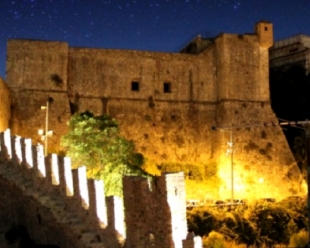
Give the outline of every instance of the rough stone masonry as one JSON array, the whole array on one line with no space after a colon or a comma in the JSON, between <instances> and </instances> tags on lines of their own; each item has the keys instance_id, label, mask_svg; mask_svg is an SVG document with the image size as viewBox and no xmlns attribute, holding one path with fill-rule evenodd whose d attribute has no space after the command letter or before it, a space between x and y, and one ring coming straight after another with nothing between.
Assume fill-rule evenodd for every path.
<instances>
[{"instance_id":1,"label":"rough stone masonry","mask_svg":"<svg viewBox=\"0 0 310 248\"><path fill-rule=\"evenodd\" d=\"M37 131L45 125L45 112L39 108L46 103L48 97L52 97L49 114L49 126L55 134L50 140L49 152L60 151L59 139L67 130L66 123L73 113L89 110L97 114L109 114L117 120L125 137L134 141L138 151L158 165L165 163L179 163L189 165L200 165L206 168L213 163L218 164L218 175L221 180L220 188L213 190L213 197L228 198L231 190L231 168L233 164L235 198L268 197L282 198L288 195L304 193L302 180L300 172L270 104L268 70L268 49L273 43L273 27L271 23L263 21L256 24L254 33L241 35L224 33L207 42L198 37L179 53L80 48L70 46L65 42L60 42L29 40L9 40L7 47L7 83L12 98L11 105L6 107L12 111L9 123L13 133L39 141ZM233 163L226 155L228 136L228 132L212 131L212 126L229 128L233 133L234 155ZM189 168L185 175L192 173Z\"/></svg>"}]
</instances>

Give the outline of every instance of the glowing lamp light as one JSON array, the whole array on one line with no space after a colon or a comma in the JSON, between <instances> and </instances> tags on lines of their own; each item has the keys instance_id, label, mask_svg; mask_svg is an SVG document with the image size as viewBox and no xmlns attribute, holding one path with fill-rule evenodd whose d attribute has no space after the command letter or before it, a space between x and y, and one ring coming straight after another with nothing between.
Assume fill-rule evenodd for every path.
<instances>
[{"instance_id":1,"label":"glowing lamp light","mask_svg":"<svg viewBox=\"0 0 310 248\"><path fill-rule=\"evenodd\" d=\"M260 183L264 183L264 178L259 178L258 181Z\"/></svg>"}]
</instances>

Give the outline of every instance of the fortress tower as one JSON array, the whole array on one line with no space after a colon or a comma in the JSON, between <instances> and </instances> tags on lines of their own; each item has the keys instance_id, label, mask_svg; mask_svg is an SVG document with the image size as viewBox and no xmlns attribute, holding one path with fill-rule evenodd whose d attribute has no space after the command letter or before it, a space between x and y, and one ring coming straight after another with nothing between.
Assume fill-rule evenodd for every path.
<instances>
[{"instance_id":1,"label":"fortress tower","mask_svg":"<svg viewBox=\"0 0 310 248\"><path fill-rule=\"evenodd\" d=\"M270 48L273 44L273 24L267 21L261 21L257 23L255 27L255 30L258 36L260 45L261 46L265 48Z\"/></svg>"}]
</instances>

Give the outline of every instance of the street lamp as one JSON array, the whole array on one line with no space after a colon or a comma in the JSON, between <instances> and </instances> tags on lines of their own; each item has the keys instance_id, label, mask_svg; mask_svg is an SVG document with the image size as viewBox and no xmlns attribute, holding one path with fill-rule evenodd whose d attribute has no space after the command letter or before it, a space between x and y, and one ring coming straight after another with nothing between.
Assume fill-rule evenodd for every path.
<instances>
[{"instance_id":1,"label":"street lamp","mask_svg":"<svg viewBox=\"0 0 310 248\"><path fill-rule=\"evenodd\" d=\"M218 129L222 131L225 131L230 133L230 138L229 142L227 142L228 147L226 151L226 153L227 157L230 153L230 157L231 175L231 203L235 202L234 201L234 168L233 161L234 157L233 156L234 148L233 139L233 135L232 128L231 128L228 130L223 128L219 128L214 126L211 127L212 130L216 130Z\"/></svg>"},{"instance_id":2,"label":"street lamp","mask_svg":"<svg viewBox=\"0 0 310 248\"><path fill-rule=\"evenodd\" d=\"M38 129L38 133L41 137L41 140L44 141L44 153L46 157L48 154L48 137L52 135L53 133L53 131L52 130L48 130L49 111L49 104L54 100L50 97L48 97L47 101L45 106L41 106L42 111L43 110L45 110L46 114L45 121L45 130L40 129L39 131Z\"/></svg>"}]
</instances>

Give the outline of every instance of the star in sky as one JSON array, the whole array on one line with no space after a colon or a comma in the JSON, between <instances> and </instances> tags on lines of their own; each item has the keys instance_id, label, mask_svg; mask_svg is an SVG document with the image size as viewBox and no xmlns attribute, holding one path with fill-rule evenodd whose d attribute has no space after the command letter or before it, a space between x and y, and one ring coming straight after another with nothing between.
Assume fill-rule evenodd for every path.
<instances>
[{"instance_id":1,"label":"star in sky","mask_svg":"<svg viewBox=\"0 0 310 248\"><path fill-rule=\"evenodd\" d=\"M188 42L199 34L203 36L215 36L223 32L240 34L253 32L254 24L262 19L270 21L274 24L275 39L279 39L300 33L309 34L310 20L310 1L302 0L295 1L287 0L275 0L271 1L263 0L256 1L242 0L237 1L223 0L115 0L100 0L96 1L78 0L0 0L0 7L1 12L0 19L1 26L0 35L0 76L5 78L6 43L8 39L17 38L65 41L71 46L119 49L129 49L172 52L176 52Z\"/></svg>"}]
</instances>

